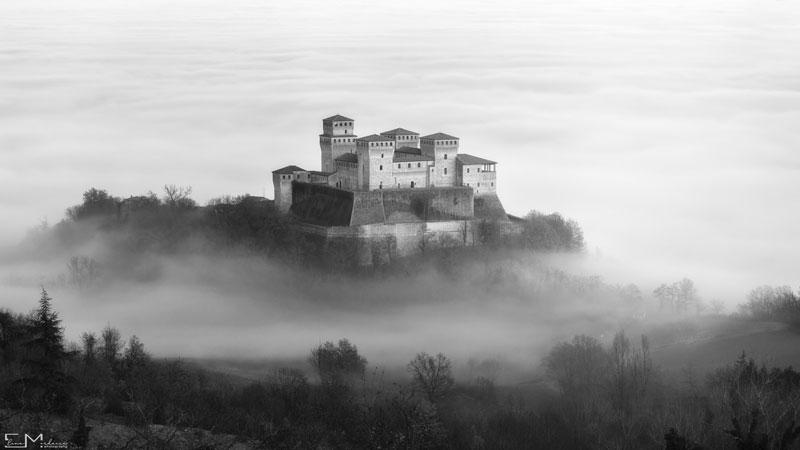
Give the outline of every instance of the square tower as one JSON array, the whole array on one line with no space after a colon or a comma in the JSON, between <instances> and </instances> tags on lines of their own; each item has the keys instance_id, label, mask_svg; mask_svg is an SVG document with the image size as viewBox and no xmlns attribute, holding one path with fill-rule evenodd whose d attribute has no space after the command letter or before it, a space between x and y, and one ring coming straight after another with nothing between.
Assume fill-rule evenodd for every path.
<instances>
[{"instance_id":1,"label":"square tower","mask_svg":"<svg viewBox=\"0 0 800 450\"><path fill-rule=\"evenodd\" d=\"M419 148L419 135L418 133L401 128L398 128L381 133L381 136L387 137L393 139L395 142L395 148L408 147L415 148Z\"/></svg>"},{"instance_id":2,"label":"square tower","mask_svg":"<svg viewBox=\"0 0 800 450\"><path fill-rule=\"evenodd\" d=\"M434 164L430 178L431 185L434 187L450 187L456 185L456 161L459 145L459 138L440 132L420 138L420 141L422 154L434 158Z\"/></svg>"},{"instance_id":3,"label":"square tower","mask_svg":"<svg viewBox=\"0 0 800 450\"><path fill-rule=\"evenodd\" d=\"M323 134L319 135L321 152L321 171L328 173L336 171L334 161L343 154L348 153L355 153L356 149L356 136L354 132L354 120L344 116L339 115L336 115L323 119Z\"/></svg>"},{"instance_id":4,"label":"square tower","mask_svg":"<svg viewBox=\"0 0 800 450\"><path fill-rule=\"evenodd\" d=\"M387 188L392 186L392 172L391 167L394 155L394 140L390 138L374 134L372 135L357 139L357 152L359 168L359 185L362 190L371 190Z\"/></svg>"}]
</instances>

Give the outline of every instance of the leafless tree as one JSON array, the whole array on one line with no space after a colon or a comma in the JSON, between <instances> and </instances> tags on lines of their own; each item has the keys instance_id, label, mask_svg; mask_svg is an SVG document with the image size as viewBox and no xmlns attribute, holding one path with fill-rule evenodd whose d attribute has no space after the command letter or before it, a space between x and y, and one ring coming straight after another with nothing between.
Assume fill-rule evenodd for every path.
<instances>
[{"instance_id":1,"label":"leafless tree","mask_svg":"<svg viewBox=\"0 0 800 450\"><path fill-rule=\"evenodd\" d=\"M407 367L412 376L412 383L426 395L429 401L434 401L445 397L454 385L450 360L440 352L435 357L424 352L416 355L416 357L409 363Z\"/></svg>"}]
</instances>

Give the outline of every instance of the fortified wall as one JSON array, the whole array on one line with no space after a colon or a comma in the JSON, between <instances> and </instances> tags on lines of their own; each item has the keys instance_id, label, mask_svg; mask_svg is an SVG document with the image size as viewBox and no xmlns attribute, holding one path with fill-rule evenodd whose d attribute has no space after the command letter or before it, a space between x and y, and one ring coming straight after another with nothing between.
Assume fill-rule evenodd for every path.
<instances>
[{"instance_id":1,"label":"fortified wall","mask_svg":"<svg viewBox=\"0 0 800 450\"><path fill-rule=\"evenodd\" d=\"M473 219L475 201L472 189L465 187L450 187L419 189L386 189L371 191L352 191L326 186L294 181L292 185L292 201L290 211L303 222L323 226L357 226L375 224L387 224L417 222L425 222Z\"/></svg>"},{"instance_id":2,"label":"fortified wall","mask_svg":"<svg viewBox=\"0 0 800 450\"><path fill-rule=\"evenodd\" d=\"M301 182L293 182L291 213L302 223L298 226L305 232L324 237L329 246L334 247L338 245L354 246L353 251L360 265L380 265L399 257L405 257L438 248L474 245L480 241L480 222L488 220L502 224L511 225L498 198L493 195L474 197L472 188L457 187L418 189L386 189L374 191L352 191Z\"/></svg>"}]
</instances>

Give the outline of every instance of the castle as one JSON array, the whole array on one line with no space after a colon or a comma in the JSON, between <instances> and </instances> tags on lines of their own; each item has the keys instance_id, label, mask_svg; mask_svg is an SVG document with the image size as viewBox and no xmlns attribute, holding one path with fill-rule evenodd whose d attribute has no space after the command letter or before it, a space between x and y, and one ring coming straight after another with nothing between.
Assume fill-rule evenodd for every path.
<instances>
[{"instance_id":1,"label":"castle","mask_svg":"<svg viewBox=\"0 0 800 450\"><path fill-rule=\"evenodd\" d=\"M379 259L410 255L430 245L474 245L477 241L477 222L489 220L499 223L509 223L508 218L496 194L496 162L459 152L460 138L441 132L420 137L418 133L401 128L359 138L355 133L355 121L347 117L337 115L323 119L323 132L319 136L321 155L321 171L311 171L292 165L273 171L275 206L282 212L294 215L308 232L321 235L328 239L353 238L362 245L362 264L374 264Z\"/></svg>"}]
</instances>

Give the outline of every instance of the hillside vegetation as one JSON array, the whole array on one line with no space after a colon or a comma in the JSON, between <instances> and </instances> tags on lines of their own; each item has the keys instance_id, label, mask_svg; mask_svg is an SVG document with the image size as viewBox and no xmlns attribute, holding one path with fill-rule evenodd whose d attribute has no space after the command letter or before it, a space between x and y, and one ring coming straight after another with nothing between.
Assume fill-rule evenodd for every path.
<instances>
[{"instance_id":1,"label":"hillside vegetation","mask_svg":"<svg viewBox=\"0 0 800 450\"><path fill-rule=\"evenodd\" d=\"M47 291L42 291L38 307L27 316L0 311L0 427L36 431L46 422L48 438L82 447L131 448L212 448L219 445L241 448L443 448L461 449L540 448L563 449L583 448L752 449L795 449L800 437L800 373L790 368L767 368L743 356L712 373L705 382L674 384L662 378L652 359L649 340L644 336L635 341L619 331L608 346L585 334L555 345L541 363L545 371L538 383L510 388L495 384L501 364L491 359L474 363L469 377L457 379L449 356L421 352L408 362L406 379L389 383L347 339L321 344L308 352L308 371L281 368L265 374L261 381L243 382L217 376L179 361L153 359L134 335L125 344L117 330L108 326L98 334L86 332L79 346L65 346L59 316ZM104 432L126 441L110 442Z\"/></svg>"},{"instance_id":2,"label":"hillside vegetation","mask_svg":"<svg viewBox=\"0 0 800 450\"><path fill-rule=\"evenodd\" d=\"M321 237L302 232L296 226L292 217L279 213L271 201L260 197L244 196L217 198L200 208L190 196L191 189L167 185L161 198L151 192L146 195L121 198L93 188L84 193L83 202L68 209L65 219L53 226L44 225L31 231L24 252L42 255L79 251L92 241L99 241L120 264L135 264L136 256L151 252L163 254L192 253L219 256L244 253L260 255L302 269L329 272L364 272L369 269L356 267L355 245L344 238L327 245ZM503 233L499 224L487 220L479 224L479 248L422 249L421 259L448 258L448 265L458 262L457 253L494 252L515 249L579 252L584 249L583 234L578 224L556 213L547 215L533 211L518 221L523 232L515 236ZM85 266L87 261L74 261L76 265ZM402 259L388 264L406 264Z\"/></svg>"}]
</instances>

